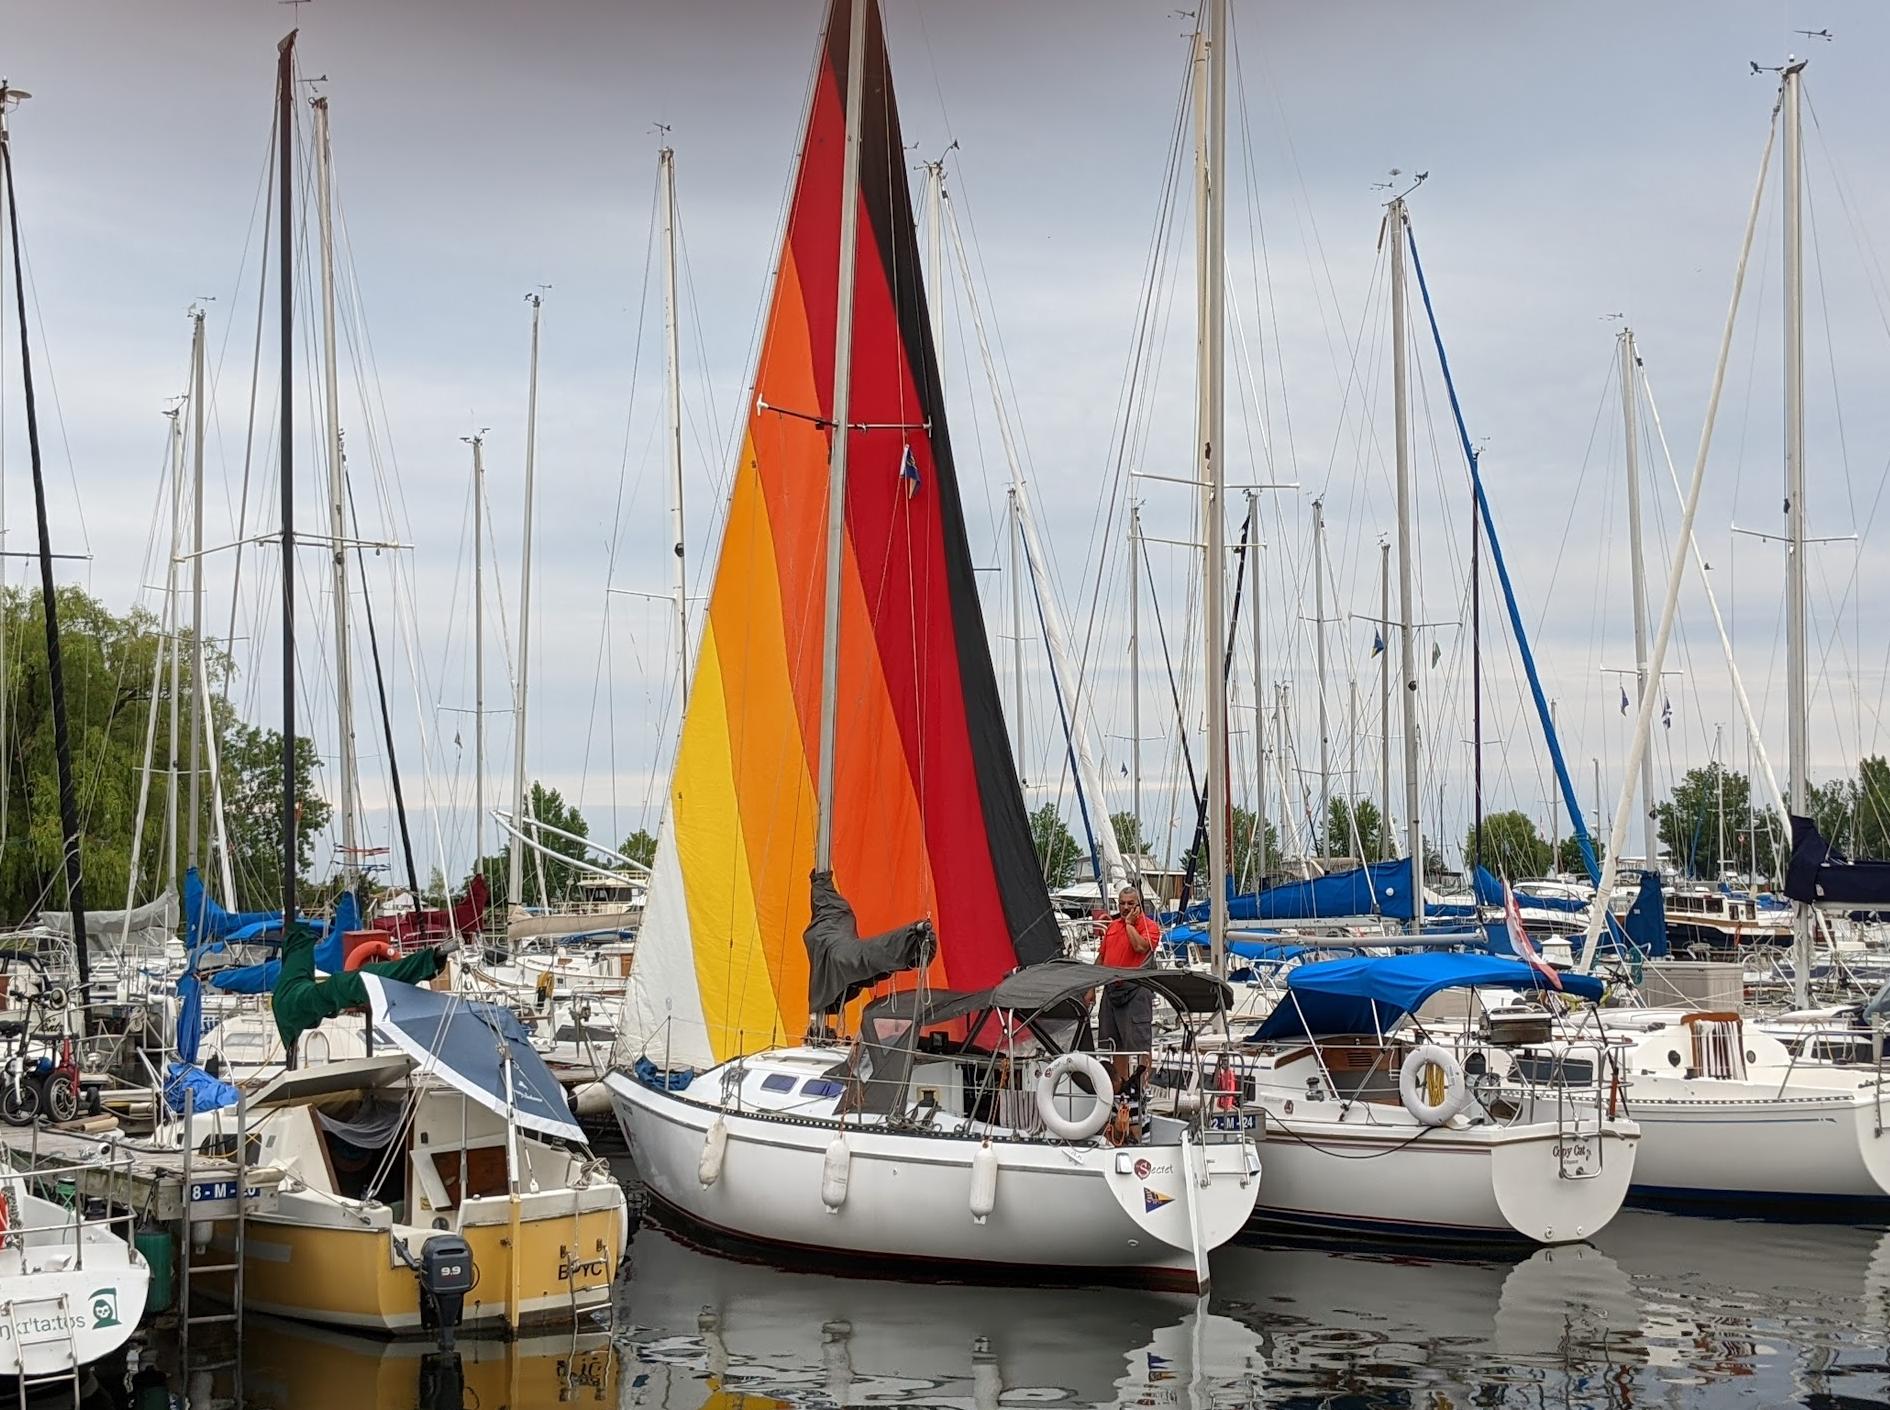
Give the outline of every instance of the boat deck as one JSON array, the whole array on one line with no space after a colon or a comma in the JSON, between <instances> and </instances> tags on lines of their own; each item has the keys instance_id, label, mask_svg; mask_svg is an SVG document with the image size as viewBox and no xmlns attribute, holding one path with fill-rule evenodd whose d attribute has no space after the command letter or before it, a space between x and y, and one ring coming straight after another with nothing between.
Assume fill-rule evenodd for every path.
<instances>
[{"instance_id":1,"label":"boat deck","mask_svg":"<svg viewBox=\"0 0 1890 1410\"><path fill-rule=\"evenodd\" d=\"M71 1180L76 1195L135 1210L149 1219L166 1222L184 1219L187 1207L192 1221L227 1219L236 1215L240 1180L247 1214L266 1213L277 1209L283 1170L270 1166L241 1167L234 1161L127 1139L117 1130L102 1133L36 1125L23 1127L0 1126L0 1146L15 1171Z\"/></svg>"}]
</instances>

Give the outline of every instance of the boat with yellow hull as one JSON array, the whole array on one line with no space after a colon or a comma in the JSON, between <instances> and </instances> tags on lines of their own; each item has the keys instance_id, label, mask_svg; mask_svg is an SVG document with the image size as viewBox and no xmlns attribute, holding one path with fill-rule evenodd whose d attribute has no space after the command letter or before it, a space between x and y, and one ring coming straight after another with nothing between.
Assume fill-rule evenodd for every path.
<instances>
[{"instance_id":1,"label":"boat with yellow hull","mask_svg":"<svg viewBox=\"0 0 1890 1410\"><path fill-rule=\"evenodd\" d=\"M452 1070L453 1086L403 1052L287 1072L248 1101L247 1137L253 1162L284 1169L277 1209L249 1216L242 1240L240 1297L247 1309L344 1328L399 1335L428 1331L419 1270L431 1241L462 1241L473 1270L459 1327L474 1332L580 1325L608 1306L630 1233L625 1195L602 1161L587 1154L575 1125L498 1111L469 1095L462 1070ZM235 1134L232 1110L196 1116L190 1136L198 1149L228 1148ZM213 1265L239 1262L234 1221L212 1225L202 1258ZM236 1298L235 1275L223 1274L210 1290Z\"/></svg>"}]
</instances>

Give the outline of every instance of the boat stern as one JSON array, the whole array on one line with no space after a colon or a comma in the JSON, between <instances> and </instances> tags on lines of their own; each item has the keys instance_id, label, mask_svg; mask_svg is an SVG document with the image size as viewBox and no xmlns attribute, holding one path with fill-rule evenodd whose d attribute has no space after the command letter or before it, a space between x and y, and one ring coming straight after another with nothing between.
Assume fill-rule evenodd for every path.
<instances>
[{"instance_id":1,"label":"boat stern","mask_svg":"<svg viewBox=\"0 0 1890 1410\"><path fill-rule=\"evenodd\" d=\"M1631 1182L1641 1132L1632 1121L1615 1120L1598 1124L1588 1123L1497 1142L1490 1152L1492 1189L1499 1212L1519 1235L1543 1244L1578 1242L1590 1238L1611 1221L1624 1202Z\"/></svg>"}]
</instances>

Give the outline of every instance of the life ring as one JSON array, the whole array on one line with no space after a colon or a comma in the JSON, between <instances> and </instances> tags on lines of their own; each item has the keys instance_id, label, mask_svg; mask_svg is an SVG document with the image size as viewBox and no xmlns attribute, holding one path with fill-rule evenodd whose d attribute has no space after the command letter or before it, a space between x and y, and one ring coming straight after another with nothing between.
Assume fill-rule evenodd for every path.
<instances>
[{"instance_id":1,"label":"life ring","mask_svg":"<svg viewBox=\"0 0 1890 1410\"><path fill-rule=\"evenodd\" d=\"M1096 1057L1086 1052L1070 1052L1059 1055L1044 1068L1037 1083L1036 1104L1042 1124L1057 1137L1072 1141L1086 1140L1096 1135L1108 1121L1114 1106L1114 1091L1108 1072ZM1064 1075L1078 1072L1088 1079L1092 1089L1090 1110L1080 1118L1067 1117L1056 1107L1057 1086Z\"/></svg>"},{"instance_id":2,"label":"life ring","mask_svg":"<svg viewBox=\"0 0 1890 1410\"><path fill-rule=\"evenodd\" d=\"M370 940L359 943L347 956L344 963L344 971L353 972L362 968L366 963L392 959L396 956L393 946L385 940Z\"/></svg>"},{"instance_id":3,"label":"life ring","mask_svg":"<svg viewBox=\"0 0 1890 1410\"><path fill-rule=\"evenodd\" d=\"M1418 1121L1428 1126L1442 1126L1462 1110L1469 1097L1461 1065L1449 1051L1436 1043L1424 1043L1415 1048L1404 1061L1399 1076L1400 1095L1405 1109ZM1441 1100L1434 1104L1430 1100L1429 1085L1424 1076L1426 1068L1434 1068L1442 1074L1443 1092Z\"/></svg>"}]
</instances>

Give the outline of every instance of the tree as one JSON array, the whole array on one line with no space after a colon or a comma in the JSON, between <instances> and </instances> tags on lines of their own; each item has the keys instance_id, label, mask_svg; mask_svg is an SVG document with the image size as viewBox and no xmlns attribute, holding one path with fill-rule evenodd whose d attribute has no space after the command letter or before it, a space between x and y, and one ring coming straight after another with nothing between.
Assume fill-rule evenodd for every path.
<instances>
[{"instance_id":1,"label":"tree","mask_svg":"<svg viewBox=\"0 0 1890 1410\"><path fill-rule=\"evenodd\" d=\"M1049 887L1060 887L1068 884L1074 876L1079 854L1076 843L1053 803L1046 803L1030 814L1031 835L1042 873Z\"/></svg>"},{"instance_id":2,"label":"tree","mask_svg":"<svg viewBox=\"0 0 1890 1410\"><path fill-rule=\"evenodd\" d=\"M656 848L656 838L646 829L640 828L623 841L616 850L621 854L647 867L653 864Z\"/></svg>"},{"instance_id":3,"label":"tree","mask_svg":"<svg viewBox=\"0 0 1890 1410\"><path fill-rule=\"evenodd\" d=\"M1555 871L1585 876L1587 870L1577 837L1570 835L1558 840L1555 861ZM1606 844L1601 838L1591 836L1590 841L1597 866L1605 859Z\"/></svg>"},{"instance_id":4,"label":"tree","mask_svg":"<svg viewBox=\"0 0 1890 1410\"><path fill-rule=\"evenodd\" d=\"M1751 791L1748 778L1716 762L1687 771L1667 800L1655 809L1659 839L1674 866L1701 877L1717 877L1729 865L1743 872L1750 864L1752 841L1748 828ZM1776 857L1771 830L1761 817L1757 837L1757 863L1762 875L1775 871Z\"/></svg>"},{"instance_id":5,"label":"tree","mask_svg":"<svg viewBox=\"0 0 1890 1410\"><path fill-rule=\"evenodd\" d=\"M1322 846L1322 853L1329 857L1359 857L1368 862L1384 860L1386 856L1382 820L1377 805L1368 798L1351 803L1341 798L1330 799L1325 840Z\"/></svg>"},{"instance_id":6,"label":"tree","mask_svg":"<svg viewBox=\"0 0 1890 1410\"><path fill-rule=\"evenodd\" d=\"M1516 879L1538 876L1548 869L1551 851L1531 818L1517 809L1485 814L1480 832L1482 866L1499 877ZM1475 866L1478 856L1479 829L1473 826L1465 837L1464 856L1466 869Z\"/></svg>"},{"instance_id":7,"label":"tree","mask_svg":"<svg viewBox=\"0 0 1890 1410\"><path fill-rule=\"evenodd\" d=\"M1270 821L1267 825L1262 842L1264 855L1257 855L1255 844L1256 813L1236 805L1229 840L1230 864L1240 890L1255 889L1263 878L1279 873L1281 861L1277 830Z\"/></svg>"},{"instance_id":8,"label":"tree","mask_svg":"<svg viewBox=\"0 0 1890 1410\"><path fill-rule=\"evenodd\" d=\"M1856 800L1855 849L1858 855L1881 859L1890 857L1890 762L1882 756L1868 756L1860 762Z\"/></svg>"},{"instance_id":9,"label":"tree","mask_svg":"<svg viewBox=\"0 0 1890 1410\"><path fill-rule=\"evenodd\" d=\"M1150 847L1143 834L1140 821L1131 811L1122 811L1111 814L1111 823L1118 846L1125 853L1146 853Z\"/></svg>"},{"instance_id":10,"label":"tree","mask_svg":"<svg viewBox=\"0 0 1890 1410\"><path fill-rule=\"evenodd\" d=\"M279 731L233 721L226 727L220 747L226 826L232 873L240 898L225 898L227 904L240 909L279 909L281 904L282 774L282 737ZM314 774L317 762L313 740L297 737L294 766L296 805L296 875L306 880L316 836L328 825L332 809L315 789Z\"/></svg>"}]
</instances>

